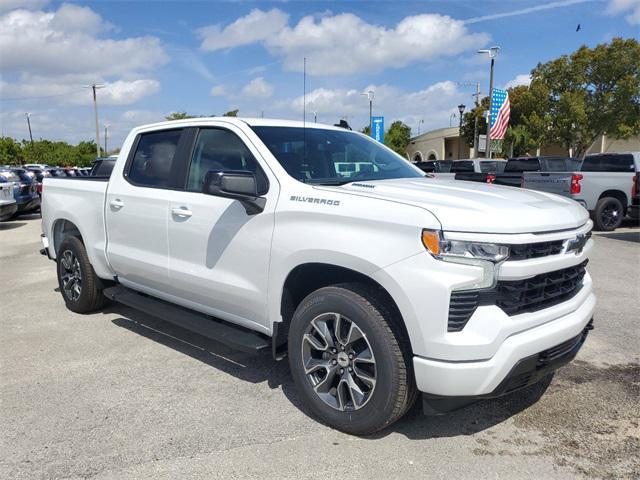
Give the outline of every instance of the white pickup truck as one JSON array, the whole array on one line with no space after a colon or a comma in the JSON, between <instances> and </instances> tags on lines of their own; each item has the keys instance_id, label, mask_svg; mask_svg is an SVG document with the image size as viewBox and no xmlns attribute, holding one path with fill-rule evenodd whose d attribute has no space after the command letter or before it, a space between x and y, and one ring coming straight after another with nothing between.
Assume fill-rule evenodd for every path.
<instances>
[{"instance_id":1,"label":"white pickup truck","mask_svg":"<svg viewBox=\"0 0 640 480\"><path fill-rule=\"evenodd\" d=\"M592 245L589 214L572 200L544 193L487 185L429 178L403 158L367 136L332 126L263 119L202 118L136 127L126 139L110 178L45 178L44 188L42 252L56 261L61 294L69 309L81 313L97 310L109 298L233 346L254 352L270 348L277 359L288 355L292 376L309 411L331 426L357 435L374 432L401 418L421 393L429 413L443 412L478 399L503 395L539 381L576 356L591 326L595 303L591 279L585 268ZM345 162L357 163L358 168L344 168Z\"/></svg>"},{"instance_id":2,"label":"white pickup truck","mask_svg":"<svg viewBox=\"0 0 640 480\"><path fill-rule=\"evenodd\" d=\"M638 193L636 175L640 170L640 152L626 152L622 153L605 153L588 155L582 162L578 171L554 172L523 172L522 187L562 195L572 199L589 211L598 230L609 231L614 230L620 226L625 215L631 211L633 197Z\"/></svg>"}]
</instances>

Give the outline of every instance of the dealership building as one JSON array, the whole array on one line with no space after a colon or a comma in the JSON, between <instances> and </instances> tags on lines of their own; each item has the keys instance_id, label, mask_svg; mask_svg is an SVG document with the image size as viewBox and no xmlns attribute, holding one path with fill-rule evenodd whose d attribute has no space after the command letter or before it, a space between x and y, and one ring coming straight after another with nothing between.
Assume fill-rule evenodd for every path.
<instances>
[{"instance_id":1,"label":"dealership building","mask_svg":"<svg viewBox=\"0 0 640 480\"><path fill-rule=\"evenodd\" d=\"M411 139L406 151L407 158L413 161L442 160L454 160L460 158L468 158L483 157L484 153L476 153L473 148L468 146L463 139L459 153L459 127L446 127L426 132ZM636 136L626 140L618 140L607 138L606 135L598 138L587 153L599 153L633 151L640 151L640 136ZM539 152L531 152L539 155L567 155L566 151L563 147L551 145L540 149Z\"/></svg>"}]
</instances>

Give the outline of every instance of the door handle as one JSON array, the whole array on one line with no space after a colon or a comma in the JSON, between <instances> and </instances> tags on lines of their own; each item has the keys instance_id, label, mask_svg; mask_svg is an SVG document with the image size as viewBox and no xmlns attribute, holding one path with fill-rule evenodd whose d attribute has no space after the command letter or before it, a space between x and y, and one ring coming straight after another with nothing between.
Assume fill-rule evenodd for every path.
<instances>
[{"instance_id":1,"label":"door handle","mask_svg":"<svg viewBox=\"0 0 640 480\"><path fill-rule=\"evenodd\" d=\"M171 211L172 215L180 217L184 217L187 218L192 216L192 211L190 210L186 207L175 207L171 209Z\"/></svg>"},{"instance_id":2,"label":"door handle","mask_svg":"<svg viewBox=\"0 0 640 480\"><path fill-rule=\"evenodd\" d=\"M124 201L123 203L120 199L115 199L110 202L110 206L115 209L117 210L121 209L124 205Z\"/></svg>"}]
</instances>

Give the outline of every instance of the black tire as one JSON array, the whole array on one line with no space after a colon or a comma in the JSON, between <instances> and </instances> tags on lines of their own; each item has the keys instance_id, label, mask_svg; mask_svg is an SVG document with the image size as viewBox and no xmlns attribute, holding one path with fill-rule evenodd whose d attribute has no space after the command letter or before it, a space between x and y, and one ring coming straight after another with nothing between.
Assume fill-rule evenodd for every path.
<instances>
[{"instance_id":1,"label":"black tire","mask_svg":"<svg viewBox=\"0 0 640 480\"><path fill-rule=\"evenodd\" d=\"M104 306L105 298L100 287L101 283L94 271L89 260L84 245L80 239L69 235L61 243L57 253L57 270L59 289L68 309L77 313L86 313L94 311ZM70 275L79 278L79 293L75 289L78 282L65 283L65 276L67 279ZM72 258L72 261L67 261Z\"/></svg>"},{"instance_id":2,"label":"black tire","mask_svg":"<svg viewBox=\"0 0 640 480\"><path fill-rule=\"evenodd\" d=\"M604 197L599 200L593 213L593 219L596 229L602 231L613 231L621 225L624 215L624 208L620 200L614 197Z\"/></svg>"},{"instance_id":3,"label":"black tire","mask_svg":"<svg viewBox=\"0 0 640 480\"><path fill-rule=\"evenodd\" d=\"M291 322L288 340L289 363L293 378L309 411L321 421L332 427L350 434L363 435L374 433L390 425L402 417L412 406L417 396L409 342L399 325L401 321L383 301L379 289L362 284L346 283L319 289L307 296L296 309ZM375 383L366 401L356 408L353 393L347 384L343 385L352 402L351 408L340 409L343 400L338 400L339 406L331 406L315 392L313 380L305 371L304 335L309 332L313 321L335 313L357 326L373 354ZM350 378L359 380L357 358L349 364ZM338 384L336 390L340 389L344 376L336 372L334 377ZM325 361L324 352L321 361ZM330 371L326 370L327 378ZM326 355L331 355L327 349Z\"/></svg>"}]
</instances>

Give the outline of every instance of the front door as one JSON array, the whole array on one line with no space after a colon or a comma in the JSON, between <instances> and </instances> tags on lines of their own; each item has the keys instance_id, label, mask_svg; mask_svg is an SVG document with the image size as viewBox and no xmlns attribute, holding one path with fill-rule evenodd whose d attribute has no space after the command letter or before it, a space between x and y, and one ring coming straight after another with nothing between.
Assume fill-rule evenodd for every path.
<instances>
[{"instance_id":1,"label":"front door","mask_svg":"<svg viewBox=\"0 0 640 480\"><path fill-rule=\"evenodd\" d=\"M214 316L252 328L263 329L267 326L267 292L270 249L274 225L274 213L279 185L268 169L260 166L258 153L247 140L241 130L232 125L224 128L200 128L193 148L184 190L172 197L169 204L168 232L170 293L176 297L191 302L185 305ZM205 174L210 170L226 171L233 170L253 171L257 176L259 195L267 198L264 211L250 216L239 201L201 193Z\"/></svg>"}]
</instances>

